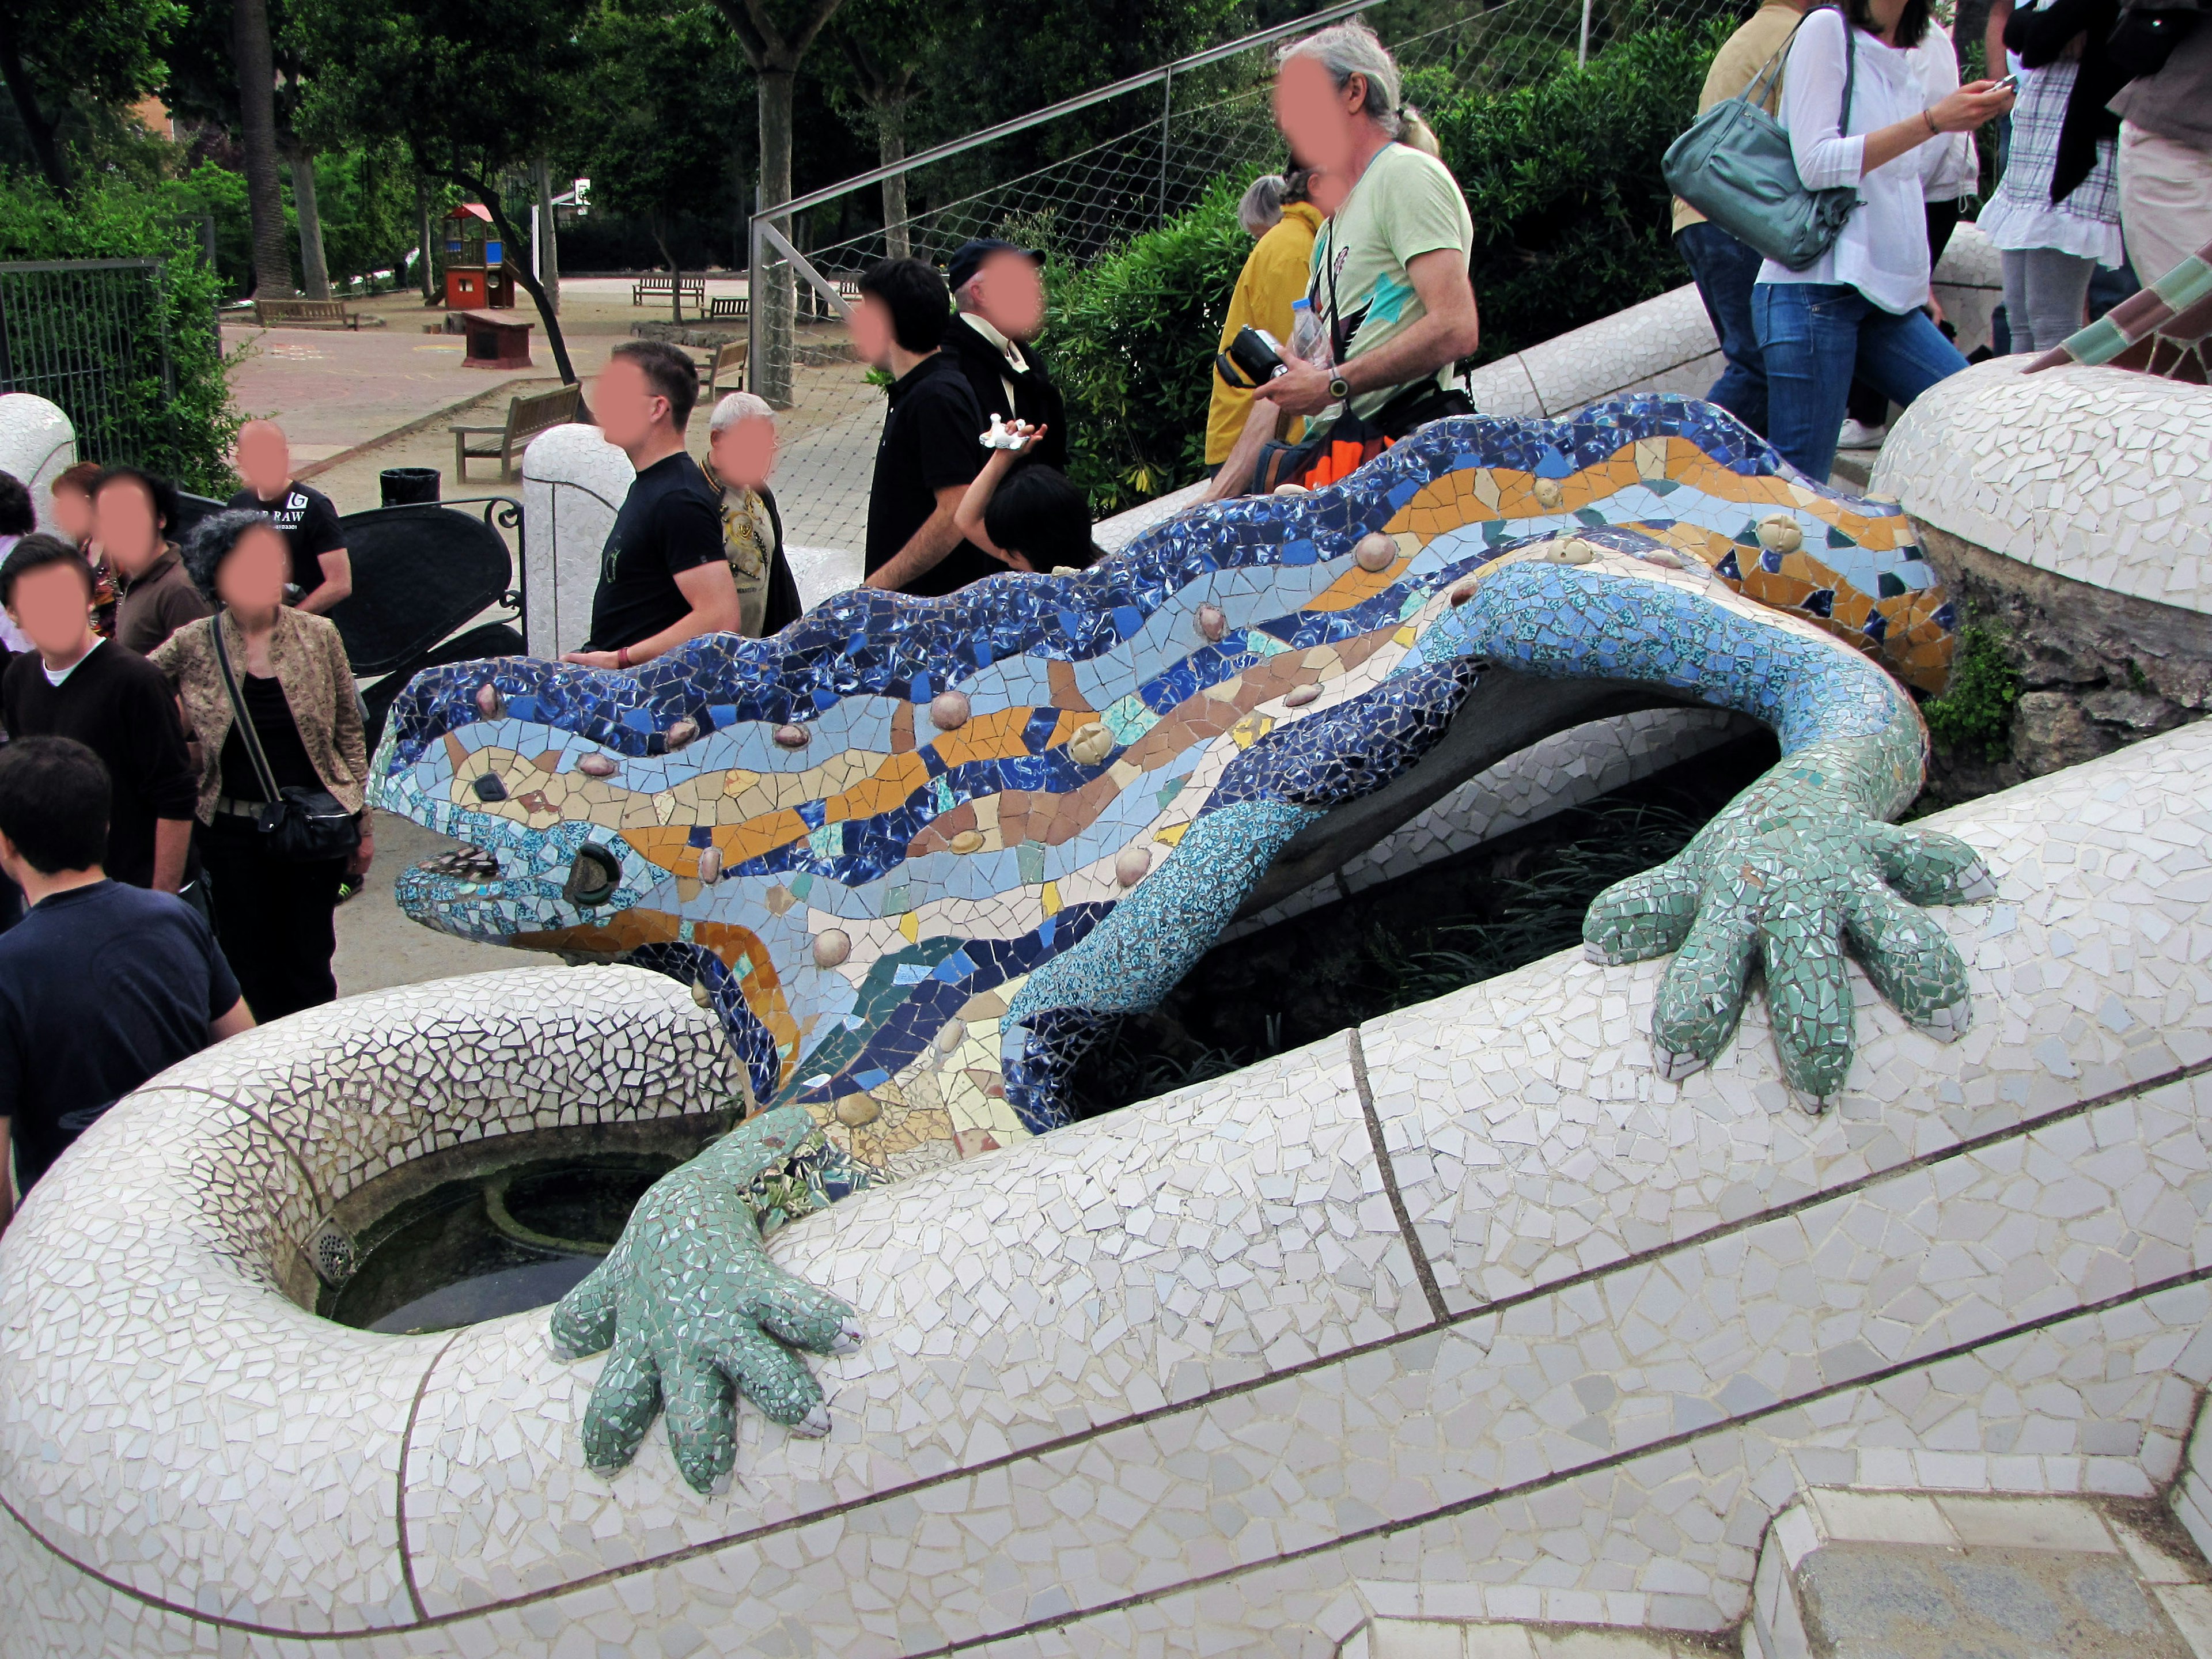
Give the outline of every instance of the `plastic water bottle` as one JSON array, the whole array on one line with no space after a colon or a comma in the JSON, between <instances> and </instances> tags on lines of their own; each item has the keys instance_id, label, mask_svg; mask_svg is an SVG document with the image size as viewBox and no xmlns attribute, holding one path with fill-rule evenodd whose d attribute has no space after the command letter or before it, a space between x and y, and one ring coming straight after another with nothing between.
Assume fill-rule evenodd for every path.
<instances>
[{"instance_id":1,"label":"plastic water bottle","mask_svg":"<svg viewBox=\"0 0 2212 1659\"><path fill-rule=\"evenodd\" d=\"M1293 302L1293 317L1289 349L1293 355L1316 367L1331 367L1332 355L1328 332L1309 299L1301 298Z\"/></svg>"}]
</instances>

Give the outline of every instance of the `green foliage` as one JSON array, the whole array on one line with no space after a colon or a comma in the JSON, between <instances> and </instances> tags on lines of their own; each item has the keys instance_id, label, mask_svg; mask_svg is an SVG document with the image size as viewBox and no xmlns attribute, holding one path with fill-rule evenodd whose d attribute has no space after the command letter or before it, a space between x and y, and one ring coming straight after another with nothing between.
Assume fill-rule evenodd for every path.
<instances>
[{"instance_id":1,"label":"green foliage","mask_svg":"<svg viewBox=\"0 0 2212 1659\"><path fill-rule=\"evenodd\" d=\"M1234 209L1243 184L1226 179L1218 183L1199 206L1076 271L1055 263L1048 273L1053 307L1042 346L1068 403L1071 475L1102 516L1173 489L1195 477L1201 468L1213 356L1232 289L1253 243L1237 223Z\"/></svg>"},{"instance_id":2,"label":"green foliage","mask_svg":"<svg viewBox=\"0 0 2212 1659\"><path fill-rule=\"evenodd\" d=\"M1470 266L1481 313L1484 361L1510 354L1656 295L1687 279L1671 243L1670 198L1658 171L1661 155L1692 119L1707 65L1730 27L1723 22L1702 30L1657 27L1626 37L1578 70L1565 52L1558 68L1540 80L1502 94L1465 94L1429 111L1445 156L1467 196L1477 237Z\"/></svg>"},{"instance_id":3,"label":"green foliage","mask_svg":"<svg viewBox=\"0 0 2212 1659\"><path fill-rule=\"evenodd\" d=\"M21 175L0 175L0 260L154 258L164 261L159 310L147 310L128 368L121 416L110 434L82 433L88 447L103 444L111 451L99 458L132 461L173 476L189 490L221 495L235 486L226 459L241 417L231 404L220 339L213 323L220 279L201 259L196 228L178 218L179 202L168 188L151 189L115 176L85 179L65 201L40 181ZM160 371L161 337L165 333L173 389L165 392ZM49 325L65 339L75 325L64 310ZM85 417L70 409L82 430Z\"/></svg>"},{"instance_id":4,"label":"green foliage","mask_svg":"<svg viewBox=\"0 0 2212 1659\"><path fill-rule=\"evenodd\" d=\"M2014 665L2003 635L1984 624L1969 624L1960 635L1944 696L1924 702L1921 709L1934 739L1946 749L1960 750L1974 747L1991 761L2002 757L2021 690L2021 678Z\"/></svg>"}]
</instances>

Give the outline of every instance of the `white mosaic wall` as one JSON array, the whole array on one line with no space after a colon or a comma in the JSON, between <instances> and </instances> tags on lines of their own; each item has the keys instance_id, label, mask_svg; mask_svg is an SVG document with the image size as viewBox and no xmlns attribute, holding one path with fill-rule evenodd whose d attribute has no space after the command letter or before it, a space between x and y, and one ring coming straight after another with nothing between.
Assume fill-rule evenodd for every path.
<instances>
[{"instance_id":1,"label":"white mosaic wall","mask_svg":"<svg viewBox=\"0 0 2212 1659\"><path fill-rule=\"evenodd\" d=\"M684 1486L659 1435L611 1482L580 1468L574 1429L598 1364L554 1361L533 1314L421 1340L336 1330L283 1300L271 1273L346 1186L493 1115L501 1126L713 1104L730 1071L681 988L619 969L528 969L349 1000L198 1057L116 1110L33 1195L0 1255L0 1653L297 1653L276 1632L317 1632L327 1654L1326 1653L1369 1617L1564 1620L1718 1629L1741 1617L1767 1522L1807 1485L2146 1494L2178 1471L2197 1393L2211 1376L2212 955L2203 800L2212 782L2212 726L2196 726L1936 818L1988 855L2001 897L1939 915L1974 969L1974 1029L1950 1048L1908 1030L1860 980L1860 1060L1837 1109L1815 1120L1789 1104L1759 1011L1717 1066L1675 1085L1653 1074L1642 1035L1662 963L1613 970L1564 955L1224 1079L852 1200L777 1236L778 1259L860 1307L870 1340L821 1367L836 1424L826 1441L796 1439L747 1413L732 1491L704 1501Z\"/></svg>"},{"instance_id":2,"label":"white mosaic wall","mask_svg":"<svg viewBox=\"0 0 2212 1659\"><path fill-rule=\"evenodd\" d=\"M1559 417L1599 398L1630 392L1675 392L1702 397L1723 368L1713 330L1693 284L1686 283L1651 300L1476 369L1468 383L1479 411L1487 414L1528 417ZM2002 296L1997 252L1972 222L1960 225L1936 273L1936 293L1964 351L1970 352L1988 341L1990 313Z\"/></svg>"},{"instance_id":3,"label":"white mosaic wall","mask_svg":"<svg viewBox=\"0 0 2212 1659\"><path fill-rule=\"evenodd\" d=\"M51 532L59 529L52 514L51 488L52 479L76 461L74 428L65 414L57 404L31 393L0 393L0 471L14 476L28 487L40 528Z\"/></svg>"},{"instance_id":4,"label":"white mosaic wall","mask_svg":"<svg viewBox=\"0 0 2212 1659\"><path fill-rule=\"evenodd\" d=\"M2023 356L1985 362L1923 394L1893 429L1871 475L1870 494L1900 502L1913 517L2002 556L2102 588L2200 613L2212 608L2212 390L2112 368L2070 365L2026 376Z\"/></svg>"},{"instance_id":5,"label":"white mosaic wall","mask_svg":"<svg viewBox=\"0 0 2212 1659\"><path fill-rule=\"evenodd\" d=\"M522 574L528 618L528 650L534 656L551 658L581 647L588 635L601 552L635 472L624 453L605 440L595 426L571 422L544 433L527 446L522 465L525 535Z\"/></svg>"}]
</instances>

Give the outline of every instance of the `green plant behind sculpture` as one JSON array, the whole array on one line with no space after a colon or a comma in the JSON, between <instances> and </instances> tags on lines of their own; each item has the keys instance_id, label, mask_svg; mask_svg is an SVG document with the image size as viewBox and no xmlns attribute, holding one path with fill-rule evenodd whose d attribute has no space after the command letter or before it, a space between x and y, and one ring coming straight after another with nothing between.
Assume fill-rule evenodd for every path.
<instances>
[{"instance_id":1,"label":"green plant behind sculpture","mask_svg":"<svg viewBox=\"0 0 2212 1659\"><path fill-rule=\"evenodd\" d=\"M1934 740L1948 750L1978 748L1985 758L1996 759L2002 755L2021 690L2021 678L2012 664L2002 635L1984 624L1970 624L1961 631L1945 696L1923 704L1923 712Z\"/></svg>"}]
</instances>

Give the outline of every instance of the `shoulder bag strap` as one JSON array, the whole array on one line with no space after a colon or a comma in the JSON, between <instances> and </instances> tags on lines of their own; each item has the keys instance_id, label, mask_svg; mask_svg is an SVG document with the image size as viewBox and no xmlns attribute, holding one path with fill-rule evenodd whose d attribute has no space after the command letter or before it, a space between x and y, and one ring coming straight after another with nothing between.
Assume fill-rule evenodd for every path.
<instances>
[{"instance_id":1,"label":"shoulder bag strap","mask_svg":"<svg viewBox=\"0 0 2212 1659\"><path fill-rule=\"evenodd\" d=\"M237 683L222 637L221 624L223 612L209 619L216 658L241 738L267 802L276 803L282 798Z\"/></svg>"},{"instance_id":2,"label":"shoulder bag strap","mask_svg":"<svg viewBox=\"0 0 2212 1659\"><path fill-rule=\"evenodd\" d=\"M1840 12L1845 37L1846 59L1846 74L1839 120L1838 137L1848 136L1848 125L1852 105L1856 68L1855 45L1855 28L1847 11Z\"/></svg>"}]
</instances>

